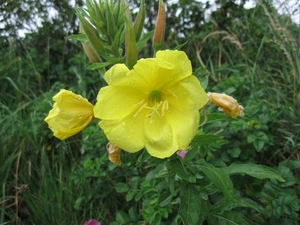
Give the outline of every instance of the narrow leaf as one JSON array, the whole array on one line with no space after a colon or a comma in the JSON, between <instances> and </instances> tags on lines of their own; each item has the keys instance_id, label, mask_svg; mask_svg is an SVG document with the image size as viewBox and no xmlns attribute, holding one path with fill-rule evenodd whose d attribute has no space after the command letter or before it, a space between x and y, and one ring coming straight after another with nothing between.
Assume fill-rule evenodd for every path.
<instances>
[{"instance_id":1,"label":"narrow leaf","mask_svg":"<svg viewBox=\"0 0 300 225\"><path fill-rule=\"evenodd\" d=\"M224 195L227 199L233 202L237 201L236 197L234 195L233 184L229 177L227 173L226 173L221 169L217 168L210 164L204 161L202 161L200 167L203 172L207 177L207 178L213 182L215 186L219 188L219 189Z\"/></svg>"},{"instance_id":2,"label":"narrow leaf","mask_svg":"<svg viewBox=\"0 0 300 225\"><path fill-rule=\"evenodd\" d=\"M238 212L234 211L224 211L222 215L218 216L219 224L222 225L256 225L258 224L253 222L247 218L242 214Z\"/></svg>"},{"instance_id":3,"label":"narrow leaf","mask_svg":"<svg viewBox=\"0 0 300 225\"><path fill-rule=\"evenodd\" d=\"M259 179L276 179L282 182L286 181L273 169L269 167L263 165L251 164L232 164L228 167L222 168L224 172L225 172L229 175L241 174L245 174Z\"/></svg>"},{"instance_id":4,"label":"narrow leaf","mask_svg":"<svg viewBox=\"0 0 300 225\"><path fill-rule=\"evenodd\" d=\"M182 188L180 192L180 198L181 202L178 215L179 214L183 221L185 225L198 225L198 221L200 216L201 208L201 198L199 194L199 191L192 185L187 185L183 187Z\"/></svg>"}]
</instances>

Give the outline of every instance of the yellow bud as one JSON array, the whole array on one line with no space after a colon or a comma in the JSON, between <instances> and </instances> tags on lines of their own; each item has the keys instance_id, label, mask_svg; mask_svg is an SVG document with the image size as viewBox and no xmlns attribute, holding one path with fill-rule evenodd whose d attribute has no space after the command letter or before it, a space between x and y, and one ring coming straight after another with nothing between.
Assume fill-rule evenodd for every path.
<instances>
[{"instance_id":1,"label":"yellow bud","mask_svg":"<svg viewBox=\"0 0 300 225\"><path fill-rule=\"evenodd\" d=\"M53 132L54 136L62 140L74 135L84 129L89 123L93 117L93 105L80 95L78 95L68 90L62 89L59 93L54 96L53 99L55 102L53 108L45 119L45 121Z\"/></svg>"},{"instance_id":2,"label":"yellow bud","mask_svg":"<svg viewBox=\"0 0 300 225\"><path fill-rule=\"evenodd\" d=\"M244 109L243 106L239 105L237 101L237 100L230 96L225 94L213 93L208 92L207 94L209 98L209 102L219 107L225 114L229 114L234 118L238 116L244 116L243 109Z\"/></svg>"}]
</instances>

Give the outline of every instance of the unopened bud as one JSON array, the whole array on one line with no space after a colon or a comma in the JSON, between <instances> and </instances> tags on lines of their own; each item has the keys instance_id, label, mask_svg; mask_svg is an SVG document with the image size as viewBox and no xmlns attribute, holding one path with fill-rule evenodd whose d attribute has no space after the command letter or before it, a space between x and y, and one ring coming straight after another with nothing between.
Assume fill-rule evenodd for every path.
<instances>
[{"instance_id":1,"label":"unopened bud","mask_svg":"<svg viewBox=\"0 0 300 225\"><path fill-rule=\"evenodd\" d=\"M106 148L108 152L109 160L113 163L119 165L121 165L120 150L120 148L109 142L106 146Z\"/></svg>"},{"instance_id":2,"label":"unopened bud","mask_svg":"<svg viewBox=\"0 0 300 225\"><path fill-rule=\"evenodd\" d=\"M137 51L136 46L135 35L132 24L131 23L128 17L125 17L125 54L126 64L129 68L133 68L137 61Z\"/></svg>"},{"instance_id":3,"label":"unopened bud","mask_svg":"<svg viewBox=\"0 0 300 225\"><path fill-rule=\"evenodd\" d=\"M158 16L157 17L155 29L153 39L153 45L155 52L156 52L162 48L164 40L165 30L165 6L163 0L159 0Z\"/></svg>"},{"instance_id":4,"label":"unopened bud","mask_svg":"<svg viewBox=\"0 0 300 225\"><path fill-rule=\"evenodd\" d=\"M231 116L231 117L235 118L238 116L244 116L243 109L244 109L243 106L239 105L237 101L237 100L230 96L225 94L213 93L208 92L207 94L209 98L210 103L215 104L213 105L219 106L219 109L223 111L226 114L230 114Z\"/></svg>"}]
</instances>

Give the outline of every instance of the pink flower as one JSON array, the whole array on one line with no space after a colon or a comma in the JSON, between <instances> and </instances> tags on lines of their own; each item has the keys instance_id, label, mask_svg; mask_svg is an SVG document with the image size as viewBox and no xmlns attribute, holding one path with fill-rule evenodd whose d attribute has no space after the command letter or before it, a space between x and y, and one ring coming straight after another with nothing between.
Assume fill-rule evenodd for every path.
<instances>
[{"instance_id":1,"label":"pink flower","mask_svg":"<svg viewBox=\"0 0 300 225\"><path fill-rule=\"evenodd\" d=\"M178 155L183 159L185 156L187 151L185 150L181 150L183 151L177 151L177 155Z\"/></svg>"},{"instance_id":2,"label":"pink flower","mask_svg":"<svg viewBox=\"0 0 300 225\"><path fill-rule=\"evenodd\" d=\"M91 219L91 220L88 221L86 225L101 225L100 222L99 222L96 220Z\"/></svg>"}]
</instances>

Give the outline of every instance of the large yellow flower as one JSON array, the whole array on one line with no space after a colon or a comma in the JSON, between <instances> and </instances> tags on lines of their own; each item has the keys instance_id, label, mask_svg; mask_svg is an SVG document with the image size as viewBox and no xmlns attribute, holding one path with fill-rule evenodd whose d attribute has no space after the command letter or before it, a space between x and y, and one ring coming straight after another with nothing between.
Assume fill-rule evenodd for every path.
<instances>
[{"instance_id":1,"label":"large yellow flower","mask_svg":"<svg viewBox=\"0 0 300 225\"><path fill-rule=\"evenodd\" d=\"M93 105L80 95L75 94L70 91L62 89L59 93L54 96L53 99L56 103L53 106L53 108L45 119L45 122L47 122L49 127L53 132L55 137L59 138L59 139L63 140L79 132L85 128L93 118Z\"/></svg>"},{"instance_id":2,"label":"large yellow flower","mask_svg":"<svg viewBox=\"0 0 300 225\"><path fill-rule=\"evenodd\" d=\"M155 157L162 158L169 157L178 150L187 148L195 134L199 125L199 109L207 103L208 99L207 95L200 85L200 83L196 77L192 75L192 69L191 64L185 53L181 51L158 51L155 58L140 59L131 71L123 64L118 64L112 67L105 75L105 79L108 85L100 90L97 99L97 103L94 108L94 116L102 120L99 124L104 131L110 142L124 150L130 152L135 152L141 150L144 146L150 154Z\"/></svg>"}]
</instances>

